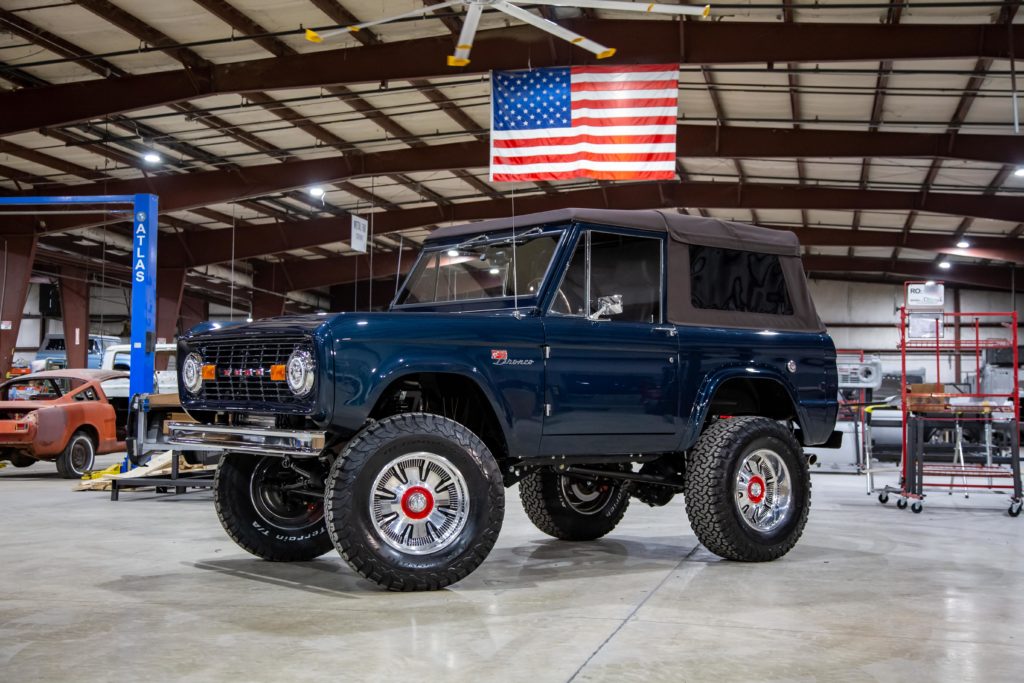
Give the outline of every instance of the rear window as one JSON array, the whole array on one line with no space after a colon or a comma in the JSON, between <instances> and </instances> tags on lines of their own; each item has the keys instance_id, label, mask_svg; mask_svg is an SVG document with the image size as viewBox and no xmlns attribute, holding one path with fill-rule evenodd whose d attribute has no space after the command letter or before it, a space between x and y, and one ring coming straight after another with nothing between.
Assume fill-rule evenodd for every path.
<instances>
[{"instance_id":1,"label":"rear window","mask_svg":"<svg viewBox=\"0 0 1024 683\"><path fill-rule=\"evenodd\" d=\"M13 401L54 400L84 384L83 380L62 377L60 378L40 378L20 380L7 385L0 396L0 400Z\"/></svg>"},{"instance_id":2,"label":"rear window","mask_svg":"<svg viewBox=\"0 0 1024 683\"><path fill-rule=\"evenodd\" d=\"M691 304L694 308L703 309L781 315L793 315L794 311L778 255L742 251L713 247L690 245Z\"/></svg>"},{"instance_id":3,"label":"rear window","mask_svg":"<svg viewBox=\"0 0 1024 683\"><path fill-rule=\"evenodd\" d=\"M45 348L46 351L66 351L65 342L64 337L56 337L54 338L50 338L47 342Z\"/></svg>"}]
</instances>

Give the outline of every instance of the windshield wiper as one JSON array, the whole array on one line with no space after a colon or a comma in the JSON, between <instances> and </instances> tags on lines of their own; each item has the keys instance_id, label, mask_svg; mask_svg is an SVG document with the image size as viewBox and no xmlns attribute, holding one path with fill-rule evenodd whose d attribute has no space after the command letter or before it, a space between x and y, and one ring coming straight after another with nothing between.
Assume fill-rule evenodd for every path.
<instances>
[{"instance_id":1,"label":"windshield wiper","mask_svg":"<svg viewBox=\"0 0 1024 683\"><path fill-rule=\"evenodd\" d=\"M479 235L471 239L457 245L454 249L461 250L468 250L472 247L478 248L483 247L503 246L514 242L517 246L529 238L543 233L543 228L536 226L520 234L515 235L515 237L509 236L505 238L492 241L488 241L488 236L484 234Z\"/></svg>"}]
</instances>

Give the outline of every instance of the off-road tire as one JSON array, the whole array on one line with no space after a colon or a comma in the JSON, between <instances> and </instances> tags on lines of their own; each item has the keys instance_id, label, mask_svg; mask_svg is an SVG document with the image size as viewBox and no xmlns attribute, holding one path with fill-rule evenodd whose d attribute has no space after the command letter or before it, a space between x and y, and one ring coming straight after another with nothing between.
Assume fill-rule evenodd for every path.
<instances>
[{"instance_id":1,"label":"off-road tire","mask_svg":"<svg viewBox=\"0 0 1024 683\"><path fill-rule=\"evenodd\" d=\"M759 417L737 417L718 421L707 427L688 454L684 486L685 504L691 526L699 541L711 552L726 559L752 562L771 561L783 556L795 546L804 529L810 505L810 483L809 468L799 443L786 427L771 419ZM746 455L760 448L771 448L783 459L788 469L792 485L792 509L787 520L778 528L768 533L762 533L748 526L741 518L733 497L737 468Z\"/></svg>"},{"instance_id":2,"label":"off-road tire","mask_svg":"<svg viewBox=\"0 0 1024 683\"><path fill-rule=\"evenodd\" d=\"M57 470L61 477L68 479L79 479L87 473L95 465L96 445L91 436L83 431L77 431L72 436L64 450L58 457L56 461Z\"/></svg>"},{"instance_id":3,"label":"off-road tire","mask_svg":"<svg viewBox=\"0 0 1024 683\"><path fill-rule=\"evenodd\" d=\"M568 541L593 541L611 532L623 518L630 501L628 485L610 481L598 483L609 488L603 503L589 514L579 511L568 498L563 486L563 480L568 478L550 469L544 468L528 475L519 482L520 498L527 516L537 529L555 538Z\"/></svg>"},{"instance_id":4,"label":"off-road tire","mask_svg":"<svg viewBox=\"0 0 1024 683\"><path fill-rule=\"evenodd\" d=\"M259 511L253 501L252 480L255 472L265 458L255 455L228 453L222 459L214 477L214 499L217 515L228 536L239 546L250 553L268 561L285 562L310 561L332 550L333 545L327 531L321 503L320 519L299 528L287 528L277 524Z\"/></svg>"},{"instance_id":5,"label":"off-road tire","mask_svg":"<svg viewBox=\"0 0 1024 683\"><path fill-rule=\"evenodd\" d=\"M485 560L498 538L504 515L504 487L500 469L486 445L465 426L445 417L427 413L403 413L371 424L353 438L331 468L326 487L328 529L338 551L351 568L365 578L393 591L420 591L441 589L466 577ZM387 543L371 517L370 502L375 481L397 457L425 451L443 457L465 479L468 510L462 530L447 545L427 554L414 554L400 550Z\"/></svg>"}]
</instances>

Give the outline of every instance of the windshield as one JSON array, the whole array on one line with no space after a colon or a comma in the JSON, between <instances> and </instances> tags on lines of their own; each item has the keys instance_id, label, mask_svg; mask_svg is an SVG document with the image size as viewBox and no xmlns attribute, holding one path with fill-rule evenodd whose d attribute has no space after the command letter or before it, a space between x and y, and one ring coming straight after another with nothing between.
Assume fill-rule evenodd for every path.
<instances>
[{"instance_id":1,"label":"windshield","mask_svg":"<svg viewBox=\"0 0 1024 683\"><path fill-rule=\"evenodd\" d=\"M537 296L562 233L558 232L543 233L539 227L516 236L514 244L510 234L493 238L481 235L456 245L426 251L415 266L397 300L395 305L434 303L501 298L516 296Z\"/></svg>"}]
</instances>

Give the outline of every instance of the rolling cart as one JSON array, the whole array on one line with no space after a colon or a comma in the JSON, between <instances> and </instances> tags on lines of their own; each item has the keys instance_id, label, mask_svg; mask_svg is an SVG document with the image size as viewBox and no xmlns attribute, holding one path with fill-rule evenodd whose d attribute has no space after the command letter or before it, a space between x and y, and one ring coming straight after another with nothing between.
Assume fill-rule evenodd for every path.
<instances>
[{"instance_id":1,"label":"rolling cart","mask_svg":"<svg viewBox=\"0 0 1024 683\"><path fill-rule=\"evenodd\" d=\"M880 489L879 502L886 503L891 493L898 495L897 506L921 513L927 491L1002 493L1010 495L1008 513L1013 517L1019 516L1022 506L1020 446L1020 399L1017 372L1013 373L1012 387L1004 392L987 390L982 385L982 353L990 349L1012 349L1014 369L1018 363L1017 312L950 312L925 306L915 309L911 304L900 309L900 347L904 378L909 355L927 354L935 359L935 383L902 384L903 444L899 486ZM973 365L974 375L965 383L962 371L964 364ZM955 369L943 377L943 360ZM986 337L990 330L1002 331ZM906 283L910 286L934 283Z\"/></svg>"}]
</instances>

